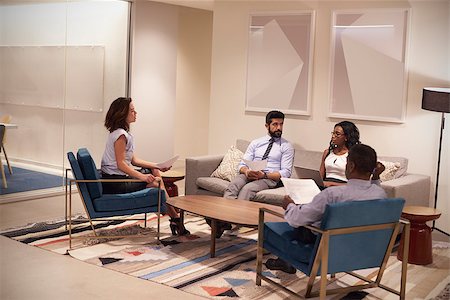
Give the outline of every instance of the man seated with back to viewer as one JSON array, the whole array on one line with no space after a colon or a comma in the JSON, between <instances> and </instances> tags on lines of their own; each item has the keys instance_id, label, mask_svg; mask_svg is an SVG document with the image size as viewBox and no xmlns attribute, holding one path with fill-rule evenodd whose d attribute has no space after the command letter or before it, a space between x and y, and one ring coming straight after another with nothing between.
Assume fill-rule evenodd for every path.
<instances>
[{"instance_id":1,"label":"man seated with back to viewer","mask_svg":"<svg viewBox=\"0 0 450 300\"><path fill-rule=\"evenodd\" d=\"M383 172L385 168L381 163L377 162L377 155L374 149L369 146L362 144L352 146L348 153L347 162L345 172L349 182L345 185L329 187L316 195L310 203L300 205L296 205L289 196L285 196L283 203L283 207L285 210L285 219L291 226L295 228L295 239L304 244L314 243L316 239L316 235L310 230L302 226L311 225L319 227L327 204L341 202L360 200L370 200L386 198L387 196L384 190L379 184L379 175ZM292 274L296 273L296 269L280 258L275 259L268 259L265 264L270 270L280 270ZM305 257L304 263L309 263L309 257Z\"/></svg>"},{"instance_id":2,"label":"man seated with back to viewer","mask_svg":"<svg viewBox=\"0 0 450 300\"><path fill-rule=\"evenodd\" d=\"M224 193L224 198L249 200L254 198L257 192L267 189L278 187L281 183L280 178L291 176L294 156L294 148L286 139L282 138L282 134L285 115L279 111L270 111L266 116L265 124L268 134L251 142L246 151L243 158L250 161L259 161L267 159L267 168L264 170L251 170L242 160L238 167L240 173L235 179L231 181ZM231 229L231 224L218 221L216 238L219 238L223 233L223 231Z\"/></svg>"}]
</instances>

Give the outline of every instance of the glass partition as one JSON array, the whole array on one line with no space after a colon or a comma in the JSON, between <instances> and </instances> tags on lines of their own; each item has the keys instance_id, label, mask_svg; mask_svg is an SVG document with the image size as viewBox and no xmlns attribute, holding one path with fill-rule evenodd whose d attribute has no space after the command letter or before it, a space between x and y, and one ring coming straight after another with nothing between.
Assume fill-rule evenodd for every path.
<instances>
[{"instance_id":1,"label":"glass partition","mask_svg":"<svg viewBox=\"0 0 450 300\"><path fill-rule=\"evenodd\" d=\"M58 2L9 3L0 6L0 123L8 123L4 145L5 150L1 152L8 187L1 186L0 195L0 202L62 192L64 171L68 166L66 153L82 147L88 148L96 161L100 161L106 137L103 121L107 109L114 98L126 95L127 89L130 2L122 1L64 1ZM12 174L10 174L4 152L6 151Z\"/></svg>"}]
</instances>

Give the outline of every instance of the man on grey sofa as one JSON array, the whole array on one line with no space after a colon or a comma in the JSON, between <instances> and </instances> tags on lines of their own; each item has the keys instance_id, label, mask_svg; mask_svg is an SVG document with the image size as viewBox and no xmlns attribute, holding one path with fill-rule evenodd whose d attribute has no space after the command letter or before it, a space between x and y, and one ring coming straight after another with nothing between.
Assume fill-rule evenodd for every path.
<instances>
[{"instance_id":1,"label":"man on grey sofa","mask_svg":"<svg viewBox=\"0 0 450 300\"><path fill-rule=\"evenodd\" d=\"M266 116L266 122L265 126L268 131L268 134L251 142L246 151L243 158L250 161L258 161L267 159L267 168L264 170L251 170L242 160L239 166L239 175L232 180L228 186L224 194L224 198L241 199L252 199L259 191L276 187L280 181L280 177L291 177L294 154L294 148L287 140L281 137L284 123L284 114L279 111L270 111Z\"/></svg>"},{"instance_id":2,"label":"man on grey sofa","mask_svg":"<svg viewBox=\"0 0 450 300\"><path fill-rule=\"evenodd\" d=\"M243 158L250 161L256 161L267 160L267 167L263 170L251 170L242 160L239 166L239 175L232 180L224 192L224 198L249 200L254 198L257 192L263 190L277 187L280 182L280 177L291 177L294 155L294 148L287 140L281 137L282 135L285 114L279 111L270 111L266 116L266 122L265 126L268 132L268 134L251 142L246 151ZM219 223L216 237L220 237L225 229L231 229L231 224Z\"/></svg>"}]
</instances>

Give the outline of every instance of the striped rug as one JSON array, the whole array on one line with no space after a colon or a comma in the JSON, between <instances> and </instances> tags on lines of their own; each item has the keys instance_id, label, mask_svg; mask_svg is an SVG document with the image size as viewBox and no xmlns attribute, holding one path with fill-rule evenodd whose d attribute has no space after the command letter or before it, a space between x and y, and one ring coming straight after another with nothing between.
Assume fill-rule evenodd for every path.
<instances>
[{"instance_id":1,"label":"striped rug","mask_svg":"<svg viewBox=\"0 0 450 300\"><path fill-rule=\"evenodd\" d=\"M244 299L290 299L287 294L276 289L263 282L262 286L255 286L255 264L257 231L251 228L241 227L228 231L216 242L216 258L210 258L210 230L203 218L187 215L185 225L191 232L190 236L176 237L171 236L167 217L162 217L161 228L161 244L155 244L156 228L156 215L148 215L147 228L143 228L143 222L124 219L117 221L105 221L96 223L96 227L105 233L111 234L134 233L138 232L143 236L138 238L106 239L102 237L88 240L78 239L73 241L73 249L68 252L68 233L64 225L64 220L31 224L23 227L0 232L0 234L28 244L62 254L68 254L72 257L90 264L124 273L146 280L150 280L191 293L213 299L239 298ZM434 258L433 264L426 266L408 265L407 299L442 299L439 295L450 282L450 251L448 244L442 243L433 248ZM264 269L265 275L303 295L308 278L300 272L291 275L278 271ZM401 262L396 259L395 252L390 259L382 283L398 290L400 282ZM396 296L378 288L365 290L368 293L352 294L353 299L399 299ZM73 233L77 238L91 234L89 223L78 219L75 223ZM330 287L343 286L354 284L358 281L348 275L338 274L335 280L329 282ZM333 295L326 299L351 299L348 295ZM365 270L360 274L375 276L375 269Z\"/></svg>"}]
</instances>

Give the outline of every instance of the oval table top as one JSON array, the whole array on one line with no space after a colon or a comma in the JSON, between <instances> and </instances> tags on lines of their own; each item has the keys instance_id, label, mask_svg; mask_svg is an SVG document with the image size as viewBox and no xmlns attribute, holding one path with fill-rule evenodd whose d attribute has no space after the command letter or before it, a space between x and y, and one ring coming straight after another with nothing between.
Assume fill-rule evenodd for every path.
<instances>
[{"instance_id":1,"label":"oval table top","mask_svg":"<svg viewBox=\"0 0 450 300\"><path fill-rule=\"evenodd\" d=\"M281 207L263 203L245 200L229 199L221 197L202 195L189 195L185 196L168 198L167 203L175 207L183 210L189 212L206 217L235 224L254 226L258 226L259 216L259 208L263 207L284 215L284 209ZM278 222L283 222L284 219L268 213L265 213L265 221Z\"/></svg>"}]
</instances>

